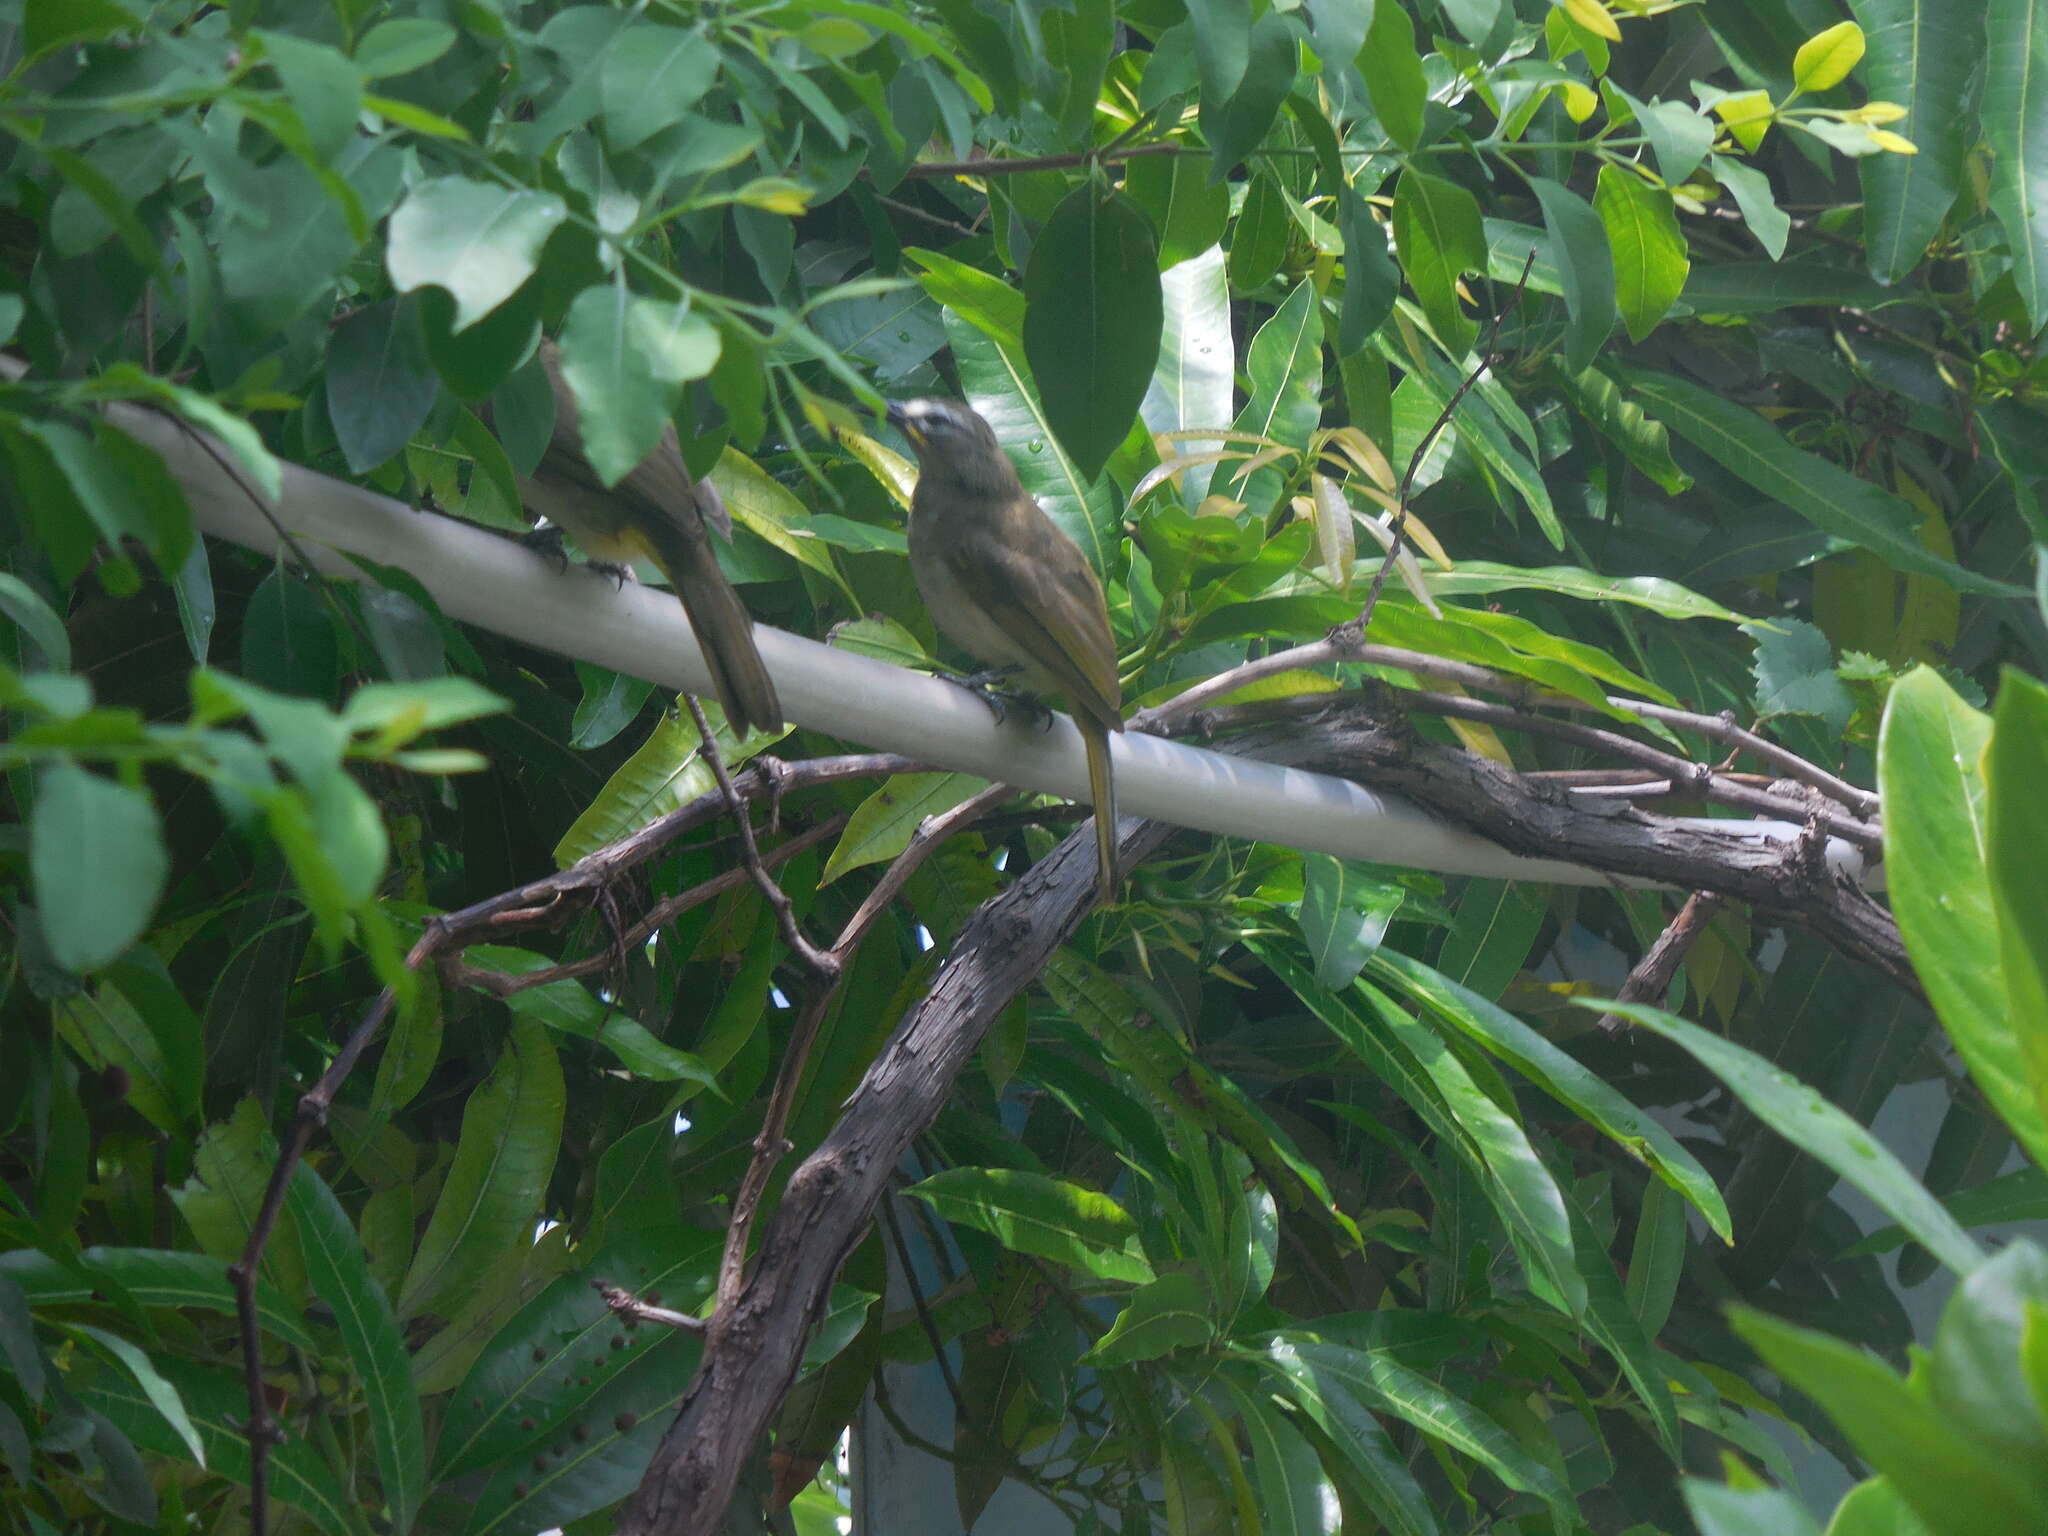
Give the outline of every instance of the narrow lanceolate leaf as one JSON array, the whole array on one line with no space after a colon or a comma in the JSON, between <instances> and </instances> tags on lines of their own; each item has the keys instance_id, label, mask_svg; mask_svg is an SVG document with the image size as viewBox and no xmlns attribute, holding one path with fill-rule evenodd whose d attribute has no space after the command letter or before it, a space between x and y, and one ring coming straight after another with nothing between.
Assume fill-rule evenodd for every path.
<instances>
[{"instance_id":1,"label":"narrow lanceolate leaf","mask_svg":"<svg viewBox=\"0 0 2048 1536\"><path fill-rule=\"evenodd\" d=\"M1158 360L1140 410L1148 431L1156 435L1202 427L1224 427L1231 419L1233 349L1224 251L1219 245L1167 269L1160 278L1163 301L1162 332ZM1215 467L1205 463L1185 470L1184 500L1190 507L1201 504ZM1221 447L1220 440L1185 439L1176 441L1175 452L1192 457Z\"/></svg>"},{"instance_id":2,"label":"narrow lanceolate leaf","mask_svg":"<svg viewBox=\"0 0 2048 1536\"><path fill-rule=\"evenodd\" d=\"M1678 226L1670 193L1647 183L1640 175L1609 163L1600 170L1593 205L1605 227L1613 261L1616 302L1631 340L1640 341L1659 323L1682 291L1690 265L1686 241Z\"/></svg>"},{"instance_id":3,"label":"narrow lanceolate leaf","mask_svg":"<svg viewBox=\"0 0 2048 1536\"><path fill-rule=\"evenodd\" d=\"M1304 892L1300 917L1303 933L1316 968L1317 984L1336 990L1348 987L1375 951L1403 901L1404 887L1376 876L1354 862L1309 852L1303 856Z\"/></svg>"},{"instance_id":4,"label":"narrow lanceolate leaf","mask_svg":"<svg viewBox=\"0 0 2048 1536\"><path fill-rule=\"evenodd\" d=\"M1984 57L1984 9L1974 6L1953 7L1944 0L1849 0L1850 8L1865 32L1868 48L1859 76L1872 99L1899 103L1909 114L1897 128L1919 148L1916 155L1881 154L1862 157L1858 163L1864 196L1864 240L1870 273L1881 281L1894 282L1918 266L1960 189L1964 157L1975 131L1977 116L1964 108L1977 62Z\"/></svg>"},{"instance_id":5,"label":"narrow lanceolate leaf","mask_svg":"<svg viewBox=\"0 0 2048 1536\"><path fill-rule=\"evenodd\" d=\"M1561 185L1542 177L1530 182L1542 209L1569 316L1565 340L1564 366L1574 375L1587 368L1618 317L1614 264L1602 220L1585 201Z\"/></svg>"},{"instance_id":6,"label":"narrow lanceolate leaf","mask_svg":"<svg viewBox=\"0 0 2048 1536\"><path fill-rule=\"evenodd\" d=\"M1695 1207L1724 1242L1732 1238L1726 1204L1710 1175L1668 1130L1544 1035L1498 1005L1409 956L1383 951L1372 962L1375 974L1394 983L1444 1021L1456 1027L1514 1066L1537 1086L1655 1169L1662 1181Z\"/></svg>"},{"instance_id":7,"label":"narrow lanceolate leaf","mask_svg":"<svg viewBox=\"0 0 2048 1536\"><path fill-rule=\"evenodd\" d=\"M1329 1439L1351 1475L1346 1481L1367 1501L1385 1529L1399 1536L1435 1536L1439 1529L1429 1501L1373 1414L1336 1380L1314 1362L1303 1358L1297 1345L1276 1337L1254 1357L1273 1392L1292 1402Z\"/></svg>"},{"instance_id":8,"label":"narrow lanceolate leaf","mask_svg":"<svg viewBox=\"0 0 2048 1536\"><path fill-rule=\"evenodd\" d=\"M1885 801L1885 837L1892 903L1907 950L1941 1021L1978 1085L2038 1163L2048 1164L2048 1123L2035 1099L2031 1071L2009 1004L1986 851L1988 834L1982 762L1991 724L1931 670L1922 666L1892 689L1879 735L1878 782Z\"/></svg>"},{"instance_id":9,"label":"narrow lanceolate leaf","mask_svg":"<svg viewBox=\"0 0 2048 1536\"><path fill-rule=\"evenodd\" d=\"M1093 481L1129 429L1158 361L1163 316L1157 240L1149 220L1130 198L1089 183L1075 189L1057 207L1034 243L1025 275L1024 349L1049 423L1085 480Z\"/></svg>"},{"instance_id":10,"label":"narrow lanceolate leaf","mask_svg":"<svg viewBox=\"0 0 2048 1536\"><path fill-rule=\"evenodd\" d=\"M1153 1278L1149 1263L1128 1246L1137 1233L1136 1223L1114 1199L1081 1186L1027 1171L997 1168L954 1168L933 1176L907 1191L926 1200L945 1220L989 1233L1014 1250L1056 1260L1102 1278L1143 1283Z\"/></svg>"},{"instance_id":11,"label":"narrow lanceolate leaf","mask_svg":"<svg viewBox=\"0 0 2048 1536\"><path fill-rule=\"evenodd\" d=\"M1590 1001L1585 1005L1610 1009L1680 1045L1724 1082L1764 1124L1861 1190L1951 1268L1965 1275L1983 1261L1984 1253L1934 1196L1869 1131L1806 1085L1740 1045L1664 1011L1640 1005Z\"/></svg>"},{"instance_id":12,"label":"narrow lanceolate leaf","mask_svg":"<svg viewBox=\"0 0 2048 1536\"><path fill-rule=\"evenodd\" d=\"M2006 234L2014 279L2034 327L2048 321L2048 19L2034 0L1990 0L1985 11L1986 68L1981 121L1993 154L1991 205Z\"/></svg>"},{"instance_id":13,"label":"narrow lanceolate leaf","mask_svg":"<svg viewBox=\"0 0 2048 1536\"><path fill-rule=\"evenodd\" d=\"M965 774L923 773L892 776L856 809L828 860L819 882L821 886L852 870L895 857L905 849L922 820L952 808L985 787L986 781Z\"/></svg>"},{"instance_id":14,"label":"narrow lanceolate leaf","mask_svg":"<svg viewBox=\"0 0 2048 1536\"><path fill-rule=\"evenodd\" d=\"M297 1169L286 1200L298 1224L314 1292L331 1308L366 1405L391 1529L400 1536L411 1528L425 1484L424 1428L408 1350L384 1292L371 1275L357 1233L330 1188L303 1162Z\"/></svg>"},{"instance_id":15,"label":"narrow lanceolate leaf","mask_svg":"<svg viewBox=\"0 0 2048 1536\"><path fill-rule=\"evenodd\" d=\"M1341 1529L1341 1509L1335 1491L1313 1446L1293 1421L1259 1388L1240 1385L1232 1375L1221 1378L1233 1401L1252 1453L1254 1475L1260 1498L1260 1512L1266 1536L1337 1536Z\"/></svg>"},{"instance_id":16,"label":"narrow lanceolate leaf","mask_svg":"<svg viewBox=\"0 0 2048 1536\"><path fill-rule=\"evenodd\" d=\"M544 1026L521 1017L513 1022L508 1043L490 1079L466 1103L454 1159L398 1301L399 1314L409 1317L428 1311L447 1312L458 1306L480 1273L528 1236L559 1149L565 1098L560 1064Z\"/></svg>"},{"instance_id":17,"label":"narrow lanceolate leaf","mask_svg":"<svg viewBox=\"0 0 2048 1536\"><path fill-rule=\"evenodd\" d=\"M1994 737L1986 760L1989 869L2009 1006L2009 1027L2019 1040L2024 1068L2037 1114L2048 1125L2048 865L2038 855L2048 844L2048 804L2038 790L2048 770L2048 687L2010 669L2002 679L1996 707Z\"/></svg>"},{"instance_id":18,"label":"narrow lanceolate leaf","mask_svg":"<svg viewBox=\"0 0 2048 1536\"><path fill-rule=\"evenodd\" d=\"M1928 552L1916 533L1920 515L1902 498L1790 443L1756 412L1671 375L1644 370L1628 370L1627 383L1666 425L1743 481L1824 531L1874 551L1899 570L1936 576L1963 590L2015 596L2018 589L1963 569Z\"/></svg>"}]
</instances>

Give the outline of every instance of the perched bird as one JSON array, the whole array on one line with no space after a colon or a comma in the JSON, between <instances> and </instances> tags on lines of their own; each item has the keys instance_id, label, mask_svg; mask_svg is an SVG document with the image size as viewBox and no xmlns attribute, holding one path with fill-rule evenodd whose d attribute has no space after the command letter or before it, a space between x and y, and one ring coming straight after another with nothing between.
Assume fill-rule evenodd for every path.
<instances>
[{"instance_id":1,"label":"perched bird","mask_svg":"<svg viewBox=\"0 0 2048 1536\"><path fill-rule=\"evenodd\" d=\"M1123 731L1116 651L1101 584L1081 551L1026 492L986 420L962 403L926 399L889 403L887 418L902 431L918 458L921 472L911 499L908 539L911 568L927 609L941 631L995 671L1012 674L1030 692L1064 696L1085 741L1097 837L1102 899L1113 899L1116 888L1116 814L1108 735Z\"/></svg>"},{"instance_id":2,"label":"perched bird","mask_svg":"<svg viewBox=\"0 0 2048 1536\"><path fill-rule=\"evenodd\" d=\"M694 479L685 467L674 428L668 425L653 452L613 487L604 487L585 456L576 400L565 379L555 343L544 340L541 353L556 403L552 439L534 474L520 483L526 506L569 535L591 560L623 574L633 559L646 558L659 569L681 603L711 673L713 689L736 736L781 728L782 718L775 688L755 645L752 618L718 563L710 538L712 529L729 542L731 518L712 483Z\"/></svg>"}]
</instances>

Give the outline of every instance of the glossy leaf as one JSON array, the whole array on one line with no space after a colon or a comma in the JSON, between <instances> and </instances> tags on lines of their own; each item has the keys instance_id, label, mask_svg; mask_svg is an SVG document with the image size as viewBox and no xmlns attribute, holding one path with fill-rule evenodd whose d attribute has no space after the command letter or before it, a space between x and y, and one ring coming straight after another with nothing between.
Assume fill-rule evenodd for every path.
<instances>
[{"instance_id":1,"label":"glossy leaf","mask_svg":"<svg viewBox=\"0 0 2048 1536\"><path fill-rule=\"evenodd\" d=\"M1983 1092L2037 1161L2048 1160L2048 1121L2036 1098L2028 1058L2009 1011L1997 915L1986 859L1987 832L1982 758L1991 734L1989 720L1963 702L1934 671L1918 667L1891 691L1878 743L1879 786L1886 799L1886 851L1894 908L1907 949L1944 1027Z\"/></svg>"},{"instance_id":2,"label":"glossy leaf","mask_svg":"<svg viewBox=\"0 0 2048 1536\"><path fill-rule=\"evenodd\" d=\"M1140 410L1146 429L1156 436L1201 427L1220 427L1230 421L1232 406L1232 339L1224 251L1214 247L1162 272L1163 321L1159 358ZM1189 506L1199 505L1213 475L1213 465L1191 465L1184 473L1184 498ZM1177 439L1174 451L1191 457L1221 446L1220 440Z\"/></svg>"},{"instance_id":3,"label":"glossy leaf","mask_svg":"<svg viewBox=\"0 0 2048 1536\"><path fill-rule=\"evenodd\" d=\"M2048 871L2037 853L2048 844L2048 814L2038 790L2048 766L2048 688L2014 670L2003 676L1995 711L1993 733L1981 767L1985 785L1983 816L1986 865L2007 1001L2005 1028L2018 1047L2021 1068L2031 1092L2032 1124L2048 1127Z\"/></svg>"},{"instance_id":4,"label":"glossy leaf","mask_svg":"<svg viewBox=\"0 0 2048 1536\"><path fill-rule=\"evenodd\" d=\"M1943 9L1940 0L1850 0L1850 9L1865 32L1870 47L1859 76L1873 99L1899 103L1907 109L1906 126L1919 152L1910 156L1883 154L1863 157L1857 164L1864 195L1864 239L1869 270L1881 282L1895 282L1919 265L1959 192L1972 130L1972 114L1956 107L1965 100L1978 62L1986 57L1982 8L1958 12Z\"/></svg>"},{"instance_id":5,"label":"glossy leaf","mask_svg":"<svg viewBox=\"0 0 2048 1536\"><path fill-rule=\"evenodd\" d=\"M932 1176L907 1191L928 1202L943 1219L989 1233L1017 1252L1035 1254L1105 1279L1142 1283L1152 1279L1152 1268L1134 1247L1137 1227L1123 1208L1110 1198L1068 1182L1021 1170L997 1168L954 1168Z\"/></svg>"},{"instance_id":6,"label":"glossy leaf","mask_svg":"<svg viewBox=\"0 0 2048 1536\"><path fill-rule=\"evenodd\" d=\"M386 261L392 280L402 293L430 284L447 290L455 302L455 330L465 329L501 304L533 274L547 239L567 216L566 204L554 194L514 189L457 177L445 177L417 184L391 219Z\"/></svg>"},{"instance_id":7,"label":"glossy leaf","mask_svg":"<svg viewBox=\"0 0 2048 1536\"><path fill-rule=\"evenodd\" d=\"M425 1489L425 1432L409 1356L388 1299L371 1276L353 1226L328 1186L310 1166L300 1163L286 1198L300 1233L314 1291L331 1310L365 1399L383 1492L394 1531L409 1531Z\"/></svg>"},{"instance_id":8,"label":"glossy leaf","mask_svg":"<svg viewBox=\"0 0 2048 1536\"><path fill-rule=\"evenodd\" d=\"M1618 317L1614 265L1601 219L1585 201L1557 183L1538 176L1530 184L1541 205L1570 318L1565 337L1564 368L1573 375L1585 371Z\"/></svg>"},{"instance_id":9,"label":"glossy leaf","mask_svg":"<svg viewBox=\"0 0 2048 1536\"><path fill-rule=\"evenodd\" d=\"M490 1079L467 1101L452 1165L396 1303L400 1316L452 1309L480 1269L501 1258L528 1233L559 1149L564 1100L561 1066L542 1027L522 1019L513 1022L509 1041Z\"/></svg>"},{"instance_id":10,"label":"glossy leaf","mask_svg":"<svg viewBox=\"0 0 2048 1536\"><path fill-rule=\"evenodd\" d=\"M2048 154L2048 34L2030 0L1989 0L1985 10L1985 70L1981 110L1985 136L1993 155L1989 204L2004 229L2016 287L2035 327L2048 318L2048 203L2041 191Z\"/></svg>"},{"instance_id":11,"label":"glossy leaf","mask_svg":"<svg viewBox=\"0 0 2048 1536\"><path fill-rule=\"evenodd\" d=\"M1165 1274L1134 1291L1110 1328L1082 1360L1102 1368L1130 1365L1157 1358L1178 1349L1201 1347L1215 1335L1199 1280L1183 1271Z\"/></svg>"},{"instance_id":12,"label":"glossy leaf","mask_svg":"<svg viewBox=\"0 0 2048 1536\"><path fill-rule=\"evenodd\" d=\"M1983 1251L1889 1151L1865 1129L1809 1087L1743 1047L1657 1008L1612 1002L1604 1006L1678 1044L1715 1074L1772 1130L1847 1180L1900 1222L1949 1267L1965 1275L1983 1260Z\"/></svg>"},{"instance_id":13,"label":"glossy leaf","mask_svg":"<svg viewBox=\"0 0 2048 1536\"><path fill-rule=\"evenodd\" d=\"M1593 206L1605 228L1613 262L1616 303L1631 340L1640 341L1658 325L1683 290L1690 265L1686 241L1678 226L1669 193L1648 184L1641 176L1610 163L1600 169Z\"/></svg>"},{"instance_id":14,"label":"glossy leaf","mask_svg":"<svg viewBox=\"0 0 2048 1536\"><path fill-rule=\"evenodd\" d=\"M827 862L819 881L822 885L858 868L892 859L906 848L919 825L926 819L952 808L986 787L986 781L964 774L935 773L894 775L863 801L853 814Z\"/></svg>"},{"instance_id":15,"label":"glossy leaf","mask_svg":"<svg viewBox=\"0 0 2048 1536\"><path fill-rule=\"evenodd\" d=\"M1377 949L1405 896L1403 888L1352 862L1320 854L1303 854L1303 896L1300 919L1319 985L1338 991L1348 987Z\"/></svg>"},{"instance_id":16,"label":"glossy leaf","mask_svg":"<svg viewBox=\"0 0 2048 1536\"><path fill-rule=\"evenodd\" d=\"M1487 248L1477 201L1461 185L1411 169L1403 173L1396 189L1392 223L1395 245L1402 268L1432 326L1454 357L1469 350L1478 334L1477 323L1465 315L1456 292L1461 273L1485 268Z\"/></svg>"}]
</instances>

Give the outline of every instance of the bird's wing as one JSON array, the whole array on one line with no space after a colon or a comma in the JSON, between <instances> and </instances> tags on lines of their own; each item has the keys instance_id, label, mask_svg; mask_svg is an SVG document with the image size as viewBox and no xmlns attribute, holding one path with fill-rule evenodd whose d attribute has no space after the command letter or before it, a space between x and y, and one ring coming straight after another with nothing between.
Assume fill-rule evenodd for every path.
<instances>
[{"instance_id":1,"label":"bird's wing","mask_svg":"<svg viewBox=\"0 0 2048 1536\"><path fill-rule=\"evenodd\" d=\"M978 598L989 620L1058 683L1073 708L1108 730L1122 730L1116 650L1102 589L1081 551L1026 494L1005 503L997 536L940 540L940 553L957 580Z\"/></svg>"}]
</instances>

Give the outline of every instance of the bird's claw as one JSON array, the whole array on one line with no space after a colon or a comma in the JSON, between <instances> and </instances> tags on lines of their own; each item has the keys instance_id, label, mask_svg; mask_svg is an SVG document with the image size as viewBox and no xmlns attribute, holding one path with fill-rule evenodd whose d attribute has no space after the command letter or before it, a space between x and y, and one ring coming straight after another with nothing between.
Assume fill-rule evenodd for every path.
<instances>
[{"instance_id":1,"label":"bird's claw","mask_svg":"<svg viewBox=\"0 0 2048 1536\"><path fill-rule=\"evenodd\" d=\"M534 529L521 536L519 541L523 546L536 552L559 573L565 571L569 563L562 532L557 526L550 525Z\"/></svg>"},{"instance_id":2,"label":"bird's claw","mask_svg":"<svg viewBox=\"0 0 2048 1536\"><path fill-rule=\"evenodd\" d=\"M943 672L937 674L978 697L989 709L998 725L1005 723L1011 704L1018 705L1040 720L1045 728L1050 728L1052 712L1031 696L998 686L1021 669L1015 664L989 668L970 674Z\"/></svg>"}]
</instances>

